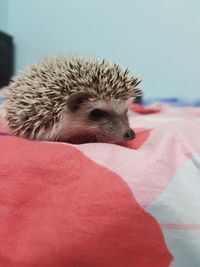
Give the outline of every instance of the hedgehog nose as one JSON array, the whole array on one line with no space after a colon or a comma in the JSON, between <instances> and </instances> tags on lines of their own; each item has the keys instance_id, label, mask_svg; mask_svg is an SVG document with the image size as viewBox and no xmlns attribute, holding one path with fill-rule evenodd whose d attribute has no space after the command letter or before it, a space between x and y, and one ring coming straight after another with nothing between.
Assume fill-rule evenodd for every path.
<instances>
[{"instance_id":1,"label":"hedgehog nose","mask_svg":"<svg viewBox=\"0 0 200 267\"><path fill-rule=\"evenodd\" d=\"M126 130L123 136L124 140L131 140L135 138L135 132L131 129L127 129L129 130Z\"/></svg>"}]
</instances>

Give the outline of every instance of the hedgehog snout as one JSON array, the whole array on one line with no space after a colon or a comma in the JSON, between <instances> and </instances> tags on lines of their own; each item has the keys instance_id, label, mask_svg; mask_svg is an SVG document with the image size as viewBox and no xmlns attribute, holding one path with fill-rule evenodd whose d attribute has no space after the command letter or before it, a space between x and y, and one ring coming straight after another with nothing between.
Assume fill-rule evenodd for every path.
<instances>
[{"instance_id":1,"label":"hedgehog snout","mask_svg":"<svg viewBox=\"0 0 200 267\"><path fill-rule=\"evenodd\" d=\"M135 133L131 128L129 129L128 129L125 131L123 136L124 140L128 140L126 141L131 140L135 138Z\"/></svg>"}]
</instances>

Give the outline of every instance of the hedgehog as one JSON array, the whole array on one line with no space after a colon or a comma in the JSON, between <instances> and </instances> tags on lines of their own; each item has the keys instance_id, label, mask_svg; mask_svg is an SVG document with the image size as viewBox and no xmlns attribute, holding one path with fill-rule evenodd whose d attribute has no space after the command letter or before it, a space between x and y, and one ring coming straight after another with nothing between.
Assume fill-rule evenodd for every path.
<instances>
[{"instance_id":1,"label":"hedgehog","mask_svg":"<svg viewBox=\"0 0 200 267\"><path fill-rule=\"evenodd\" d=\"M30 65L23 71L15 75L8 86L8 95L6 101L6 118L9 129L13 135L35 140L66 142L77 144L89 142L98 142L113 143L135 139L135 132L130 127L127 113L130 103L141 94L141 90L136 87L141 81L139 77L135 75L129 75L128 69L122 69L118 64L109 62L104 59L103 60L78 56L59 56L41 60L39 63Z\"/></svg>"}]
</instances>

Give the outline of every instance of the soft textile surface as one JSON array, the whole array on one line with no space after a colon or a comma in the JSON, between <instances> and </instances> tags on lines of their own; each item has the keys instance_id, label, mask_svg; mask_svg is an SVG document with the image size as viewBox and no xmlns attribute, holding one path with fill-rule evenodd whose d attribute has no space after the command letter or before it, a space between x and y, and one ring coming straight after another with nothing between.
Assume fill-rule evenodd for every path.
<instances>
[{"instance_id":1,"label":"soft textile surface","mask_svg":"<svg viewBox=\"0 0 200 267\"><path fill-rule=\"evenodd\" d=\"M174 108L163 105L158 106L145 109L134 105L130 114L130 121L137 133L136 139L124 145L98 144L86 144L77 146L61 143L39 142L26 140L8 135L2 121L1 125L0 148L0 266L5 267L168 267L200 267L200 261L200 108ZM3 117L4 111L2 106L1 111Z\"/></svg>"},{"instance_id":2,"label":"soft textile surface","mask_svg":"<svg viewBox=\"0 0 200 267\"><path fill-rule=\"evenodd\" d=\"M153 99L144 99L143 101L143 105L150 105L156 103L154 102L160 103L160 102L171 105L172 106L178 106L182 107L189 106L200 107L200 98L196 99L189 99L173 98L155 98Z\"/></svg>"}]
</instances>

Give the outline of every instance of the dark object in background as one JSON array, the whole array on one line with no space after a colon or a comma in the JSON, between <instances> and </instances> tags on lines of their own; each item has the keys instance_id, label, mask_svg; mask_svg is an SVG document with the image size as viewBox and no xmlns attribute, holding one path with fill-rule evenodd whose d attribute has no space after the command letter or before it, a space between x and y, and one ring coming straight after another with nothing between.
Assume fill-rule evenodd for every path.
<instances>
[{"instance_id":1,"label":"dark object in background","mask_svg":"<svg viewBox=\"0 0 200 267\"><path fill-rule=\"evenodd\" d=\"M7 85L9 83L10 79L13 74L14 60L14 49L13 40L12 36L0 31L0 88Z\"/></svg>"}]
</instances>

